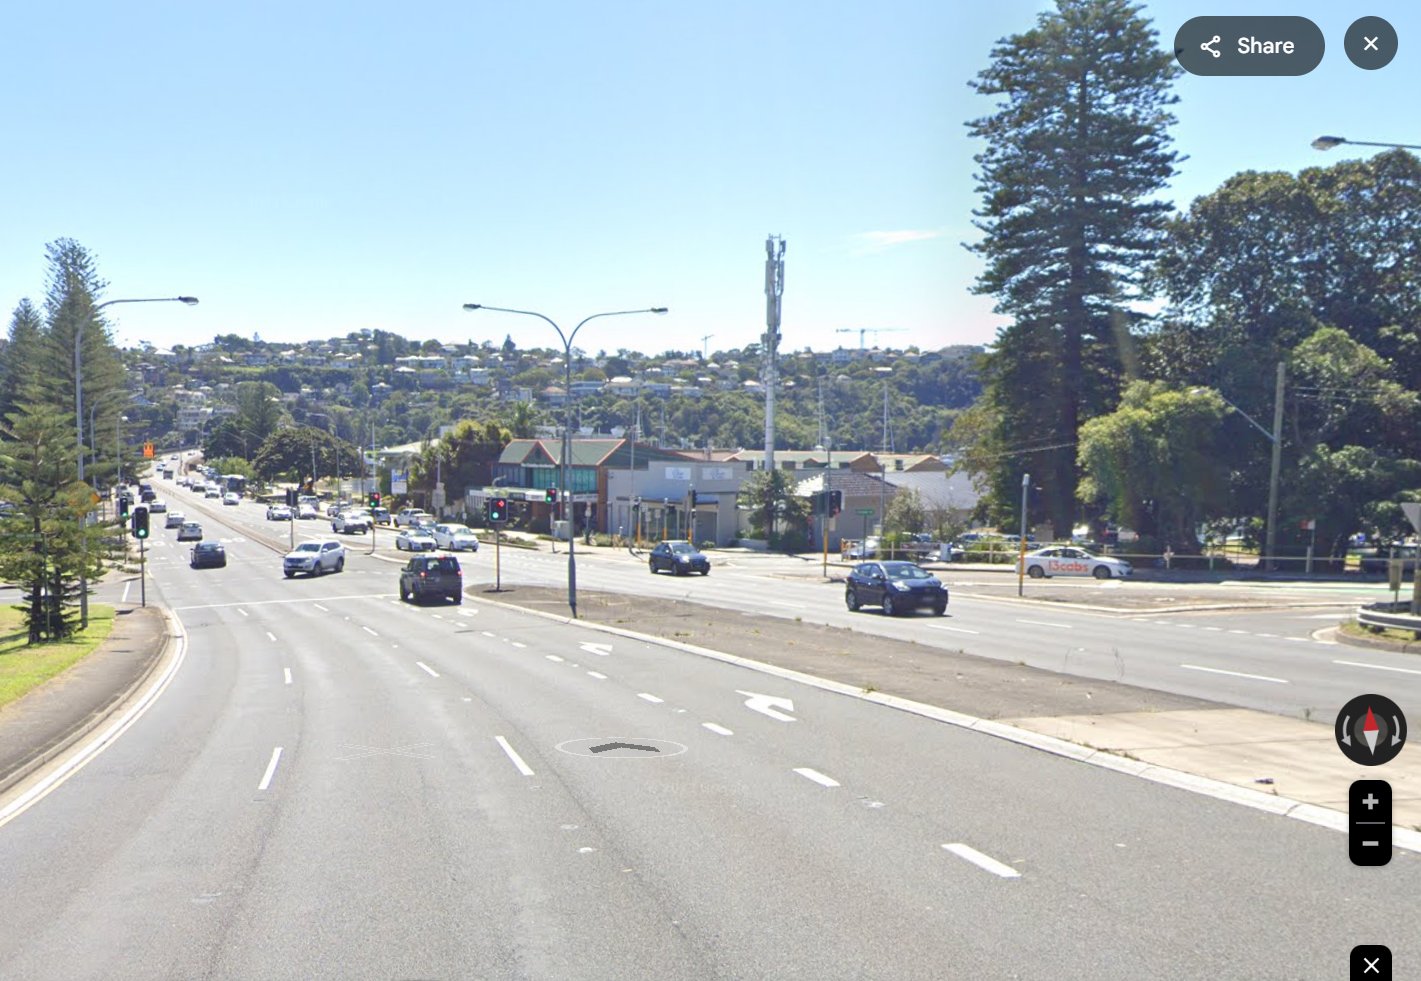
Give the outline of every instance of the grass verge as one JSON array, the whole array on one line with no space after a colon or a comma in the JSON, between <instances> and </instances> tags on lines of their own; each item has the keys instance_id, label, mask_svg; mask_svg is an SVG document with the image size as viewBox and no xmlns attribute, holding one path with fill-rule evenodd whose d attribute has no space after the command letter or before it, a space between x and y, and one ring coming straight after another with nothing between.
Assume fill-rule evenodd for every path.
<instances>
[{"instance_id":1,"label":"grass verge","mask_svg":"<svg viewBox=\"0 0 1421 981\"><path fill-rule=\"evenodd\" d=\"M8 605L0 606L0 708L14 701L46 681L58 675L94 651L109 634L113 624L114 612L112 607L90 603L89 629L77 632L71 639L62 642L27 645L21 612Z\"/></svg>"}]
</instances>

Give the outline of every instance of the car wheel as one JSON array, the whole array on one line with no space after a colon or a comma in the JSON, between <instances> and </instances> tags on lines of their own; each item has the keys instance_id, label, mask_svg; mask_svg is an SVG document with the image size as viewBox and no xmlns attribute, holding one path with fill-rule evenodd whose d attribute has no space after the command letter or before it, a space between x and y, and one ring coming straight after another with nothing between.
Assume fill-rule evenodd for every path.
<instances>
[{"instance_id":1,"label":"car wheel","mask_svg":"<svg viewBox=\"0 0 1421 981\"><path fill-rule=\"evenodd\" d=\"M709 568L705 568L700 571L700 575L704 576L708 576L709 572Z\"/></svg>"},{"instance_id":2,"label":"car wheel","mask_svg":"<svg viewBox=\"0 0 1421 981\"><path fill-rule=\"evenodd\" d=\"M400 598L402 602L409 602L409 591L405 585L401 582L400 591Z\"/></svg>"},{"instance_id":3,"label":"car wheel","mask_svg":"<svg viewBox=\"0 0 1421 981\"><path fill-rule=\"evenodd\" d=\"M649 562L649 569L651 574L655 575L658 570L654 560Z\"/></svg>"},{"instance_id":4,"label":"car wheel","mask_svg":"<svg viewBox=\"0 0 1421 981\"><path fill-rule=\"evenodd\" d=\"M945 616L947 609L947 604L946 600L942 600L934 605L934 613L938 616Z\"/></svg>"},{"instance_id":5,"label":"car wheel","mask_svg":"<svg viewBox=\"0 0 1421 981\"><path fill-rule=\"evenodd\" d=\"M463 598L463 593L456 593L452 598L454 603L461 606Z\"/></svg>"},{"instance_id":6,"label":"car wheel","mask_svg":"<svg viewBox=\"0 0 1421 981\"><path fill-rule=\"evenodd\" d=\"M337 574L343 572L344 561L343 557L338 559L334 570Z\"/></svg>"},{"instance_id":7,"label":"car wheel","mask_svg":"<svg viewBox=\"0 0 1421 981\"><path fill-rule=\"evenodd\" d=\"M891 594L885 594L882 601L882 613L887 616L892 616L896 615L897 611L896 605Z\"/></svg>"},{"instance_id":8,"label":"car wheel","mask_svg":"<svg viewBox=\"0 0 1421 981\"><path fill-rule=\"evenodd\" d=\"M294 577L295 573L289 570L284 572L285 578L289 579Z\"/></svg>"},{"instance_id":9,"label":"car wheel","mask_svg":"<svg viewBox=\"0 0 1421 981\"><path fill-rule=\"evenodd\" d=\"M1111 578L1111 571L1107 566L1099 565L1093 570L1093 576L1098 580L1102 580Z\"/></svg>"},{"instance_id":10,"label":"car wheel","mask_svg":"<svg viewBox=\"0 0 1421 981\"><path fill-rule=\"evenodd\" d=\"M858 611L860 607L860 602L855 590L851 588L846 590L845 599L847 609L852 612Z\"/></svg>"},{"instance_id":11,"label":"car wheel","mask_svg":"<svg viewBox=\"0 0 1421 981\"><path fill-rule=\"evenodd\" d=\"M1043 569L1039 566L1028 566L1027 574L1030 578L1037 579L1043 578L1045 574Z\"/></svg>"}]
</instances>

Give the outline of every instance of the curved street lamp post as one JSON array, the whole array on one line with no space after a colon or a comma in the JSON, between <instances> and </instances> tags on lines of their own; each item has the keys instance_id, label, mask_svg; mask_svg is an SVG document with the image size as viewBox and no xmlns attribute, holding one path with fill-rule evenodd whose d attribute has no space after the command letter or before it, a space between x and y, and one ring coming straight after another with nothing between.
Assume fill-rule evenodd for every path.
<instances>
[{"instance_id":1,"label":"curved street lamp post","mask_svg":"<svg viewBox=\"0 0 1421 981\"><path fill-rule=\"evenodd\" d=\"M199 303L198 298L187 296L157 298L114 299L92 306L87 317L76 325L74 343L75 403L78 457L78 478L81 483L85 481L82 375L81 348L86 326L90 323L99 310L109 306L126 303L179 302L192 306ZM87 532L81 535L80 597L81 629L87 629L88 623L87 554ZM87 517L81 520L87 527Z\"/></svg>"},{"instance_id":2,"label":"curved street lamp post","mask_svg":"<svg viewBox=\"0 0 1421 981\"><path fill-rule=\"evenodd\" d=\"M659 307L606 312L590 315L578 323L570 333L565 334L558 324L543 314L532 311L496 307L473 303L465 303L462 308L470 311L485 310L537 317L553 327L564 344L565 385L564 390L564 421L561 460L561 509L568 531L568 600L573 618L577 617L576 606L575 531L573 527L575 515L570 498L571 410L571 353L573 341L581 327L591 320L606 317L648 313L665 314L669 308Z\"/></svg>"}]
</instances>

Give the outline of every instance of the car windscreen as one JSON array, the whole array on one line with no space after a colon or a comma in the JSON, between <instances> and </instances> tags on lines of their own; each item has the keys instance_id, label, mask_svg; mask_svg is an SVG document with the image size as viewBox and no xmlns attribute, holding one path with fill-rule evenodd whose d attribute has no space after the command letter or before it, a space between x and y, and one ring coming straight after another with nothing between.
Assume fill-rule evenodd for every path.
<instances>
[{"instance_id":1,"label":"car windscreen","mask_svg":"<svg viewBox=\"0 0 1421 981\"><path fill-rule=\"evenodd\" d=\"M299 552L320 552L320 544L311 542L313 543L304 543L298 546L294 551Z\"/></svg>"},{"instance_id":2,"label":"car windscreen","mask_svg":"<svg viewBox=\"0 0 1421 981\"><path fill-rule=\"evenodd\" d=\"M931 575L916 565L905 563L888 563L883 566L887 576L892 579L924 579L931 578Z\"/></svg>"},{"instance_id":3,"label":"car windscreen","mask_svg":"<svg viewBox=\"0 0 1421 981\"><path fill-rule=\"evenodd\" d=\"M436 572L442 574L456 574L460 571L460 567L456 559L447 558L433 559L429 560L425 567L430 572Z\"/></svg>"},{"instance_id":4,"label":"car windscreen","mask_svg":"<svg viewBox=\"0 0 1421 981\"><path fill-rule=\"evenodd\" d=\"M686 554L693 553L697 550L688 543L678 543L670 545L670 549L673 553L680 554Z\"/></svg>"}]
</instances>

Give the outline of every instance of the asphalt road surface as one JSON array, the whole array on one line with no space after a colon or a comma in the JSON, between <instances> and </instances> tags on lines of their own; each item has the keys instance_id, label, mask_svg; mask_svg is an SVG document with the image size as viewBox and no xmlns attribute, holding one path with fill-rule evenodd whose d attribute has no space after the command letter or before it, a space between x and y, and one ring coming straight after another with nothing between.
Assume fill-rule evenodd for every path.
<instances>
[{"instance_id":1,"label":"asphalt road surface","mask_svg":"<svg viewBox=\"0 0 1421 981\"><path fill-rule=\"evenodd\" d=\"M209 538L228 538L228 568L192 571L166 531L155 530L149 597L172 607L187 636L165 694L103 755L0 830L0 894L10 897L0 938L0 978L900 979L987 978L1343 978L1351 946L1412 935L1421 919L1421 864L1407 851L1382 870L1352 867L1338 833L1083 764L755 671L479 602L418 607L398 602L392 563L353 553L341 575L282 580L276 554L209 520ZM749 573L741 585L718 569L704 581L637 575L636 590L719 588L762 597L840 595L819 583L776 594ZM1035 637L986 599L945 622L992 638ZM885 631L926 631L936 620L858 616ZM1394 944L1399 978L1421 975L1421 954ZM1219 654L1188 630L1174 650L1198 660ZM1170 638L1178 628L1137 621L1130 637ZM1277 647L1307 650L1325 682L1328 653L1279 637ZM1261 645L1224 632L1208 639L1238 650ZM1087 618L1074 614L1063 629L1087 633Z\"/></svg>"}]
</instances>

